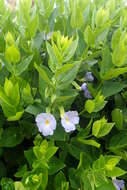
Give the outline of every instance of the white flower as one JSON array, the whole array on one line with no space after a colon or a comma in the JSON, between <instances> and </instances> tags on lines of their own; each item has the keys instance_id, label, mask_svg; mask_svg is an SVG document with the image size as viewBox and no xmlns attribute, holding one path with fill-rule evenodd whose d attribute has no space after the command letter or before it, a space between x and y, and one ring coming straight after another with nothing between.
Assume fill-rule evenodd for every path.
<instances>
[{"instance_id":1,"label":"white flower","mask_svg":"<svg viewBox=\"0 0 127 190\"><path fill-rule=\"evenodd\" d=\"M56 128L56 120L54 116L52 114L48 113L40 113L42 114L38 114L36 118L37 128L38 126L39 132L41 132L44 136L53 135L54 131Z\"/></svg>"},{"instance_id":2,"label":"white flower","mask_svg":"<svg viewBox=\"0 0 127 190\"><path fill-rule=\"evenodd\" d=\"M66 132L70 132L75 130L76 128L76 126L75 125L79 123L79 119L78 112L76 111L67 111L69 112L65 112L61 119L61 123L64 128Z\"/></svg>"}]
</instances>

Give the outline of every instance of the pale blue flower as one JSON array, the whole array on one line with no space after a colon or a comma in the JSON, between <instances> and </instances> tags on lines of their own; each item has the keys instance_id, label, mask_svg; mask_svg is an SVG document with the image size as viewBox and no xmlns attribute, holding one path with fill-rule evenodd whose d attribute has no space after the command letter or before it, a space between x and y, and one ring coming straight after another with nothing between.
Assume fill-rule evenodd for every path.
<instances>
[{"instance_id":1,"label":"pale blue flower","mask_svg":"<svg viewBox=\"0 0 127 190\"><path fill-rule=\"evenodd\" d=\"M40 113L42 114L38 114L36 118L37 128L38 126L39 132L41 132L44 136L53 135L54 131L56 128L56 120L54 116L52 114L48 113Z\"/></svg>"},{"instance_id":2,"label":"pale blue flower","mask_svg":"<svg viewBox=\"0 0 127 190\"><path fill-rule=\"evenodd\" d=\"M92 97L87 87L87 85L88 84L84 83L81 85L81 88L84 92L84 96L89 99L92 99Z\"/></svg>"},{"instance_id":3,"label":"pale blue flower","mask_svg":"<svg viewBox=\"0 0 127 190\"><path fill-rule=\"evenodd\" d=\"M92 72L87 72L85 76L85 80L89 82L92 82L94 79L94 75L93 77Z\"/></svg>"},{"instance_id":4,"label":"pale blue flower","mask_svg":"<svg viewBox=\"0 0 127 190\"><path fill-rule=\"evenodd\" d=\"M65 112L61 119L61 123L66 132L68 133L75 130L76 129L76 125L79 124L79 119L78 112L76 111L67 111L69 112Z\"/></svg>"},{"instance_id":5,"label":"pale blue flower","mask_svg":"<svg viewBox=\"0 0 127 190\"><path fill-rule=\"evenodd\" d=\"M123 189L125 185L125 184L124 180L112 179L112 181L117 190L123 190Z\"/></svg>"}]
</instances>

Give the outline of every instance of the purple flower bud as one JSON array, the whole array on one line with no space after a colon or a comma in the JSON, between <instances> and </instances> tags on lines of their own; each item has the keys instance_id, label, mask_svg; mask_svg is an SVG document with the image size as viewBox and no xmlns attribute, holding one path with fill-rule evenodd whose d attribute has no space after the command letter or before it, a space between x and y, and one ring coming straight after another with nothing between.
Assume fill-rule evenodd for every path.
<instances>
[{"instance_id":1,"label":"purple flower bud","mask_svg":"<svg viewBox=\"0 0 127 190\"><path fill-rule=\"evenodd\" d=\"M89 99L92 99L92 97L89 91L88 90L87 88L84 92L85 97Z\"/></svg>"},{"instance_id":2,"label":"purple flower bud","mask_svg":"<svg viewBox=\"0 0 127 190\"><path fill-rule=\"evenodd\" d=\"M85 76L86 81L92 82L94 79L94 77L91 72L87 72Z\"/></svg>"},{"instance_id":3,"label":"purple flower bud","mask_svg":"<svg viewBox=\"0 0 127 190\"><path fill-rule=\"evenodd\" d=\"M87 85L88 84L84 83L81 85L81 88L84 92L84 96L89 99L92 99L92 97L87 87Z\"/></svg>"},{"instance_id":4,"label":"purple flower bud","mask_svg":"<svg viewBox=\"0 0 127 190\"><path fill-rule=\"evenodd\" d=\"M87 88L87 85L88 84L84 83L81 85L81 88L84 92Z\"/></svg>"},{"instance_id":5,"label":"purple flower bud","mask_svg":"<svg viewBox=\"0 0 127 190\"><path fill-rule=\"evenodd\" d=\"M123 190L124 186L125 186L125 182L123 180L113 179L112 180L112 181L117 190Z\"/></svg>"}]
</instances>

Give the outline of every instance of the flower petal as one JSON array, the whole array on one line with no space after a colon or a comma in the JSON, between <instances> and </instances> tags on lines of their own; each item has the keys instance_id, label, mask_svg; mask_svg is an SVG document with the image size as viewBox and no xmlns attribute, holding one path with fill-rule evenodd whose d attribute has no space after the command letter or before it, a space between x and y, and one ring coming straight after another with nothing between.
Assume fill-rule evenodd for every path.
<instances>
[{"instance_id":1,"label":"flower petal","mask_svg":"<svg viewBox=\"0 0 127 190\"><path fill-rule=\"evenodd\" d=\"M75 130L76 128L74 124L68 121L68 122L63 118L62 120L61 118L61 123L67 133Z\"/></svg>"},{"instance_id":2,"label":"flower petal","mask_svg":"<svg viewBox=\"0 0 127 190\"><path fill-rule=\"evenodd\" d=\"M53 130L56 129L56 120L54 116L52 114L48 113L40 113L42 114L38 114L35 120L36 120L37 125L39 132L41 132L44 136L53 135ZM47 122L48 120L48 124Z\"/></svg>"},{"instance_id":3,"label":"flower petal","mask_svg":"<svg viewBox=\"0 0 127 190\"><path fill-rule=\"evenodd\" d=\"M79 119L78 112L76 111L70 111L66 112L66 114L67 115L70 122L74 124L79 124Z\"/></svg>"}]
</instances>

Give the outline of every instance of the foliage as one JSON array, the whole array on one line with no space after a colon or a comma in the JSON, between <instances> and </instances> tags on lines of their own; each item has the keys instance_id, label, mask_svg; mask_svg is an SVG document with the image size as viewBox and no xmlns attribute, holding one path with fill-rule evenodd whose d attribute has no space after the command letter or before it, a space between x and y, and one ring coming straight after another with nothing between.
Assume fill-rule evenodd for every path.
<instances>
[{"instance_id":1,"label":"foliage","mask_svg":"<svg viewBox=\"0 0 127 190\"><path fill-rule=\"evenodd\" d=\"M116 190L112 180L116 178L123 179L127 184L127 110L126 106L127 100L127 7L124 0L96 0L92 1L88 0L20 0L18 5L12 10L6 5L4 0L0 0L0 108L0 185L2 190L92 190ZM44 112L46 118L45 123L39 123ZM49 136L44 135L42 127L49 131ZM50 127L48 119L53 119Z\"/></svg>"}]
</instances>

